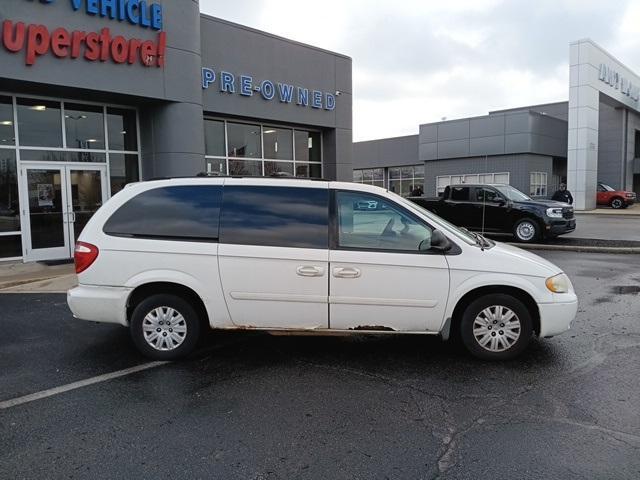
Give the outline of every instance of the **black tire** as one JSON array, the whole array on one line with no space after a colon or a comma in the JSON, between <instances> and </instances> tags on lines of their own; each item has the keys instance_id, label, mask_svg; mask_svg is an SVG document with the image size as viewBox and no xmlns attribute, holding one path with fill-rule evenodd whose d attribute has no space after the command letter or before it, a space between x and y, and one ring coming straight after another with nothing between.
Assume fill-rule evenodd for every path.
<instances>
[{"instance_id":1,"label":"black tire","mask_svg":"<svg viewBox=\"0 0 640 480\"><path fill-rule=\"evenodd\" d=\"M611 208L615 209L619 209L624 208L625 204L624 200L618 197L614 197L610 202L610 204Z\"/></svg>"},{"instance_id":2,"label":"black tire","mask_svg":"<svg viewBox=\"0 0 640 480\"><path fill-rule=\"evenodd\" d=\"M531 314L525 305L515 297L505 294L489 294L475 300L468 305L463 314L460 324L460 336L464 345L471 354L478 358L485 360L506 360L514 358L522 353L528 345L531 339L533 331ZM504 336L512 320L505 324L490 319L485 330L481 330L483 326L478 326L478 333L474 334L474 324L478 318L478 325L487 317L484 313L487 309L491 310L495 313L497 311L495 307L502 307L501 311L508 315L505 308L511 310L519 324L519 329L512 325L510 331L511 337ZM480 342L486 340L488 334L488 341L487 346L482 346ZM497 348L491 348L494 344L494 337ZM517 333L517 339L510 338Z\"/></svg>"},{"instance_id":3,"label":"black tire","mask_svg":"<svg viewBox=\"0 0 640 480\"><path fill-rule=\"evenodd\" d=\"M536 241L540 238L541 234L541 230L538 224L535 220L528 218L522 218L516 222L513 228L513 234L515 238L518 242L525 243L532 243ZM531 232L530 234L527 232Z\"/></svg>"},{"instance_id":4,"label":"black tire","mask_svg":"<svg viewBox=\"0 0 640 480\"><path fill-rule=\"evenodd\" d=\"M200 334L200 320L194 308L185 300L179 296L168 294L156 294L145 299L136 306L132 313L130 321L130 330L133 341L136 346L145 356L157 360L171 360L183 357L192 352L196 345ZM151 315L146 323L148 331L152 326L155 331L160 329L164 339L157 336L159 348L153 346L147 341L143 327L146 315ZM172 325L165 323L165 317L155 316L162 325L152 324L153 312L157 309L161 309L160 314L170 314L169 307L182 316L181 320L178 316L172 318ZM178 343L177 337L183 338L181 342L174 347L169 345ZM149 336L155 332L148 332ZM181 334L184 327L184 335Z\"/></svg>"}]
</instances>

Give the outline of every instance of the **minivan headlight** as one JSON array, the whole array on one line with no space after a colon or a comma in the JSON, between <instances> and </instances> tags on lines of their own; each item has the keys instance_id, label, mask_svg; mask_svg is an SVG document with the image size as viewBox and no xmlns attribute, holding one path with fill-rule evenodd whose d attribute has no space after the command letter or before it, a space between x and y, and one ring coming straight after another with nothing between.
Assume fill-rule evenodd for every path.
<instances>
[{"instance_id":1,"label":"minivan headlight","mask_svg":"<svg viewBox=\"0 0 640 480\"><path fill-rule=\"evenodd\" d=\"M546 210L546 214L548 217L557 218L562 218L563 214L562 212L562 208L552 207L554 208L549 208Z\"/></svg>"},{"instance_id":2,"label":"minivan headlight","mask_svg":"<svg viewBox=\"0 0 640 480\"><path fill-rule=\"evenodd\" d=\"M567 293L569 290L571 284L569 279L566 274L560 272L560 274L547 278L545 282L546 287L553 293Z\"/></svg>"}]
</instances>

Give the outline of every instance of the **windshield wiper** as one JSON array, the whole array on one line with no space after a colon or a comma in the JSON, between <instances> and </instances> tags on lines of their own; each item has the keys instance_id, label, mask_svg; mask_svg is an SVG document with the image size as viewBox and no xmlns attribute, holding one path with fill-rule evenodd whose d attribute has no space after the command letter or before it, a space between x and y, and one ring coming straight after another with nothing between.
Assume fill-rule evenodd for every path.
<instances>
[{"instance_id":1,"label":"windshield wiper","mask_svg":"<svg viewBox=\"0 0 640 480\"><path fill-rule=\"evenodd\" d=\"M491 245L488 239L487 239L482 235L476 232L473 232L464 227L461 227L461 229L472 236L475 240L477 245L479 246L484 250L485 246L486 247L492 246Z\"/></svg>"}]
</instances>

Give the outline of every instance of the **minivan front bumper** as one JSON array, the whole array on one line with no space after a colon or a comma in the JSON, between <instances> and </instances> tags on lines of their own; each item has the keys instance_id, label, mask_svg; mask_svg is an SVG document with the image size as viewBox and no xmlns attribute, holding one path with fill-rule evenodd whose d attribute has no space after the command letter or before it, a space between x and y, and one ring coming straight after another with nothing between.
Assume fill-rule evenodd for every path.
<instances>
[{"instance_id":1,"label":"minivan front bumper","mask_svg":"<svg viewBox=\"0 0 640 480\"><path fill-rule=\"evenodd\" d=\"M91 285L79 285L67 291L67 302L72 312L73 316L79 319L98 322L119 324L124 326L128 326L126 310L126 305L131 289L119 287L93 286Z\"/></svg>"},{"instance_id":2,"label":"minivan front bumper","mask_svg":"<svg viewBox=\"0 0 640 480\"><path fill-rule=\"evenodd\" d=\"M538 304L540 315L540 329L539 336L543 338L547 338L558 335L565 332L570 329L571 324L575 317L577 312L578 306L577 298L574 297L573 301L565 302Z\"/></svg>"}]
</instances>

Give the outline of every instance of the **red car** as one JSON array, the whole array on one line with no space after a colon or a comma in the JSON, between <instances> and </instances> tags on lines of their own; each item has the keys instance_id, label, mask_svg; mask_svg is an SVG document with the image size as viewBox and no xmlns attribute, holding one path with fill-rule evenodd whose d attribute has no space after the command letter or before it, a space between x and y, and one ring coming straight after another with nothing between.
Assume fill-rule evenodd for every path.
<instances>
[{"instance_id":1,"label":"red car","mask_svg":"<svg viewBox=\"0 0 640 480\"><path fill-rule=\"evenodd\" d=\"M624 208L634 204L637 195L633 192L624 191L620 190L616 190L608 185L603 183L598 183L597 190L597 204L602 205L608 205L615 209Z\"/></svg>"}]
</instances>

